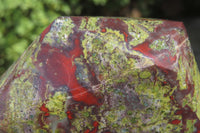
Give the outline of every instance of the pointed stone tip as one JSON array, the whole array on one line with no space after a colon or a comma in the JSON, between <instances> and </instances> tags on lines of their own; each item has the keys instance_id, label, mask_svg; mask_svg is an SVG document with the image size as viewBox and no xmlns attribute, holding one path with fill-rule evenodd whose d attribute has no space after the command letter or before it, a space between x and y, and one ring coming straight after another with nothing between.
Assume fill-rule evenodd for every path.
<instances>
[{"instance_id":1,"label":"pointed stone tip","mask_svg":"<svg viewBox=\"0 0 200 133\"><path fill-rule=\"evenodd\" d=\"M0 80L0 132L21 132L30 130L36 132L51 132L55 131L76 132L120 132L124 131L131 132L175 132L186 131L186 128L200 130L199 107L195 105L200 105L199 94L199 73L196 64L183 23L174 21L151 19L139 19L107 17L59 17L52 22L41 34L39 38L28 48L15 65L14 64ZM158 123L155 123L155 118Z\"/></svg>"}]
</instances>

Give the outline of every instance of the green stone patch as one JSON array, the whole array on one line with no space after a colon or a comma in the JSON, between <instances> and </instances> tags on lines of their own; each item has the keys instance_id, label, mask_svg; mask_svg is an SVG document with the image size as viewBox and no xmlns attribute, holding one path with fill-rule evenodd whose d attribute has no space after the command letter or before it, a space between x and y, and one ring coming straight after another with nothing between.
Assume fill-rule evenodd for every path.
<instances>
[{"instance_id":1,"label":"green stone patch","mask_svg":"<svg viewBox=\"0 0 200 133\"><path fill-rule=\"evenodd\" d=\"M140 75L139 73L140 78L145 79L150 77L151 75L152 74L148 71L142 71L141 73L140 71Z\"/></svg>"}]
</instances>

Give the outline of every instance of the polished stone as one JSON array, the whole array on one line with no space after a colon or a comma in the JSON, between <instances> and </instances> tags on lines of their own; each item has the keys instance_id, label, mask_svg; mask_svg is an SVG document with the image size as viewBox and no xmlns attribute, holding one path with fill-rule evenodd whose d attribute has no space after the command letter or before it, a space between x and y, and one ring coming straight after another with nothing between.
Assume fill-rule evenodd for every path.
<instances>
[{"instance_id":1,"label":"polished stone","mask_svg":"<svg viewBox=\"0 0 200 133\"><path fill-rule=\"evenodd\" d=\"M124 133L147 132L200 132L200 92L199 73L186 31L182 22L152 19L144 19L101 17L60 17L49 25L24 53L17 62L13 64L1 78L0 83L0 132L17 133L27 132L44 133L48 132L69 133Z\"/></svg>"}]
</instances>

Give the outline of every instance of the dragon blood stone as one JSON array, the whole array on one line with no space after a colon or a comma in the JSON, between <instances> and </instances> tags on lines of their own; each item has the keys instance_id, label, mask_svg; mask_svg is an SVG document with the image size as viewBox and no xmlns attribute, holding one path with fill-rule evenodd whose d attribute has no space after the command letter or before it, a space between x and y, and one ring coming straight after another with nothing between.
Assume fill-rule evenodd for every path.
<instances>
[{"instance_id":1,"label":"dragon blood stone","mask_svg":"<svg viewBox=\"0 0 200 133\"><path fill-rule=\"evenodd\" d=\"M3 133L107 133L136 133L141 132L164 133L189 132L200 133L200 86L199 73L186 31L182 22L178 22L163 20L102 17L60 17L52 22L30 46L15 64L13 64L1 78L0 83L0 132Z\"/></svg>"}]
</instances>

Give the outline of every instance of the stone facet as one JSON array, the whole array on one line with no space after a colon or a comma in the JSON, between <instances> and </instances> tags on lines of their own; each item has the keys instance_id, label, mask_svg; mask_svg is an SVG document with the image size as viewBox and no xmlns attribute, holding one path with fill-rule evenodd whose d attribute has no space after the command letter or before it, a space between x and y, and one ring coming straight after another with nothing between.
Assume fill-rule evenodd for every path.
<instances>
[{"instance_id":1,"label":"stone facet","mask_svg":"<svg viewBox=\"0 0 200 133\"><path fill-rule=\"evenodd\" d=\"M0 132L17 133L27 132L44 133L48 132L61 133L119 133L152 132L200 132L200 94L199 72L191 48L186 31L182 22L177 22L164 20L144 19L120 18L90 17L60 17L50 24L34 42L30 46L15 64L13 64L5 74L1 77L0 84Z\"/></svg>"}]
</instances>

